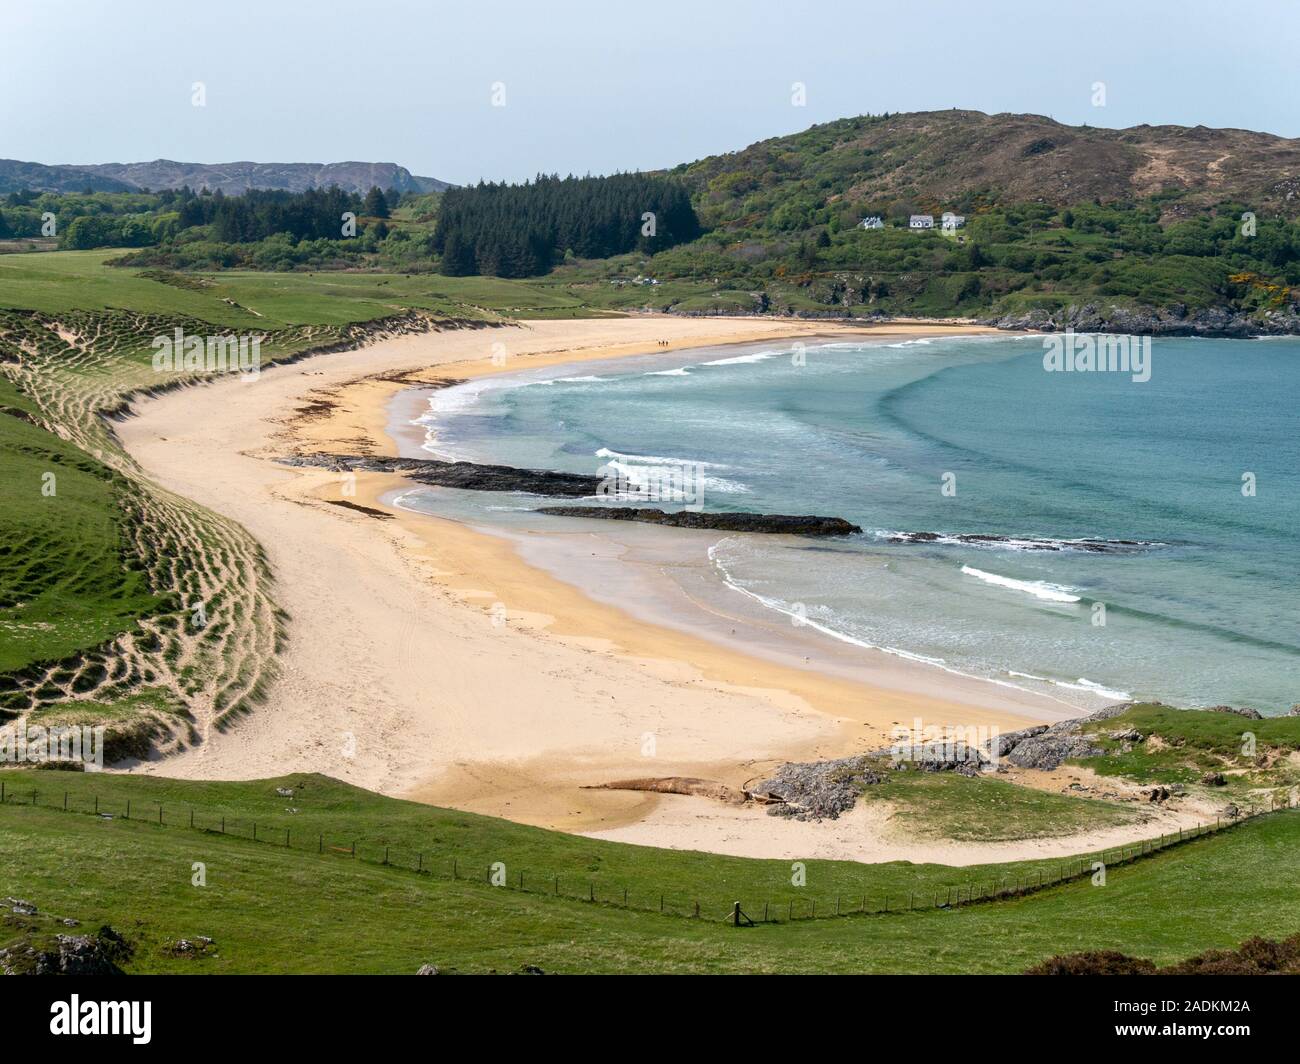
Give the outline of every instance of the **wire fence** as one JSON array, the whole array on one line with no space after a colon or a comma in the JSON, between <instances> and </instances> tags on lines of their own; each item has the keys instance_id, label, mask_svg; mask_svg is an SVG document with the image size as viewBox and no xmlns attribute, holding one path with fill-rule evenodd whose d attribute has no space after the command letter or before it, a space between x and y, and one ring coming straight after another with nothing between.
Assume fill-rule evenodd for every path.
<instances>
[{"instance_id":1,"label":"wire fence","mask_svg":"<svg viewBox=\"0 0 1300 1064\"><path fill-rule=\"evenodd\" d=\"M530 871L497 862L487 865L445 852L417 849L369 839L362 834L340 836L210 811L187 803L179 805L79 794L63 790L7 786L0 778L0 804L11 807L36 807L112 820L117 819L234 838L279 848L384 866L431 878L482 884L509 891L742 926L853 916L888 916L935 909L952 909L1022 897L1096 875L1099 864L1106 869L1124 866L1264 816L1296 808L1298 798L1289 792L1282 801L1270 796L1267 805L1250 805L1235 818L1219 819L1153 838L1079 855L990 878L953 868L954 884L918 884L915 889L878 887L820 897L802 893L777 900L728 901L600 883L589 877Z\"/></svg>"}]
</instances>

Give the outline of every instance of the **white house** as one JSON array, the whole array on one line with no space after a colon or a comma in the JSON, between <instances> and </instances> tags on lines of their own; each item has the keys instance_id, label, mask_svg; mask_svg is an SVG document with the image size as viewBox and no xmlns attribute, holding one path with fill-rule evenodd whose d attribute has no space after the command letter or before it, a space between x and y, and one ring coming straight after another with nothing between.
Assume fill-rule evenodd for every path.
<instances>
[{"instance_id":1,"label":"white house","mask_svg":"<svg viewBox=\"0 0 1300 1064\"><path fill-rule=\"evenodd\" d=\"M934 220L932 215L910 215L909 228L914 229L932 229L934 225Z\"/></svg>"},{"instance_id":2,"label":"white house","mask_svg":"<svg viewBox=\"0 0 1300 1064\"><path fill-rule=\"evenodd\" d=\"M965 216L955 214L951 212L945 212L942 217L942 228L945 230L955 230L964 227L965 223Z\"/></svg>"},{"instance_id":3,"label":"white house","mask_svg":"<svg viewBox=\"0 0 1300 1064\"><path fill-rule=\"evenodd\" d=\"M864 229L884 229L884 224L882 218L878 216L871 216L863 219L859 226Z\"/></svg>"}]
</instances>

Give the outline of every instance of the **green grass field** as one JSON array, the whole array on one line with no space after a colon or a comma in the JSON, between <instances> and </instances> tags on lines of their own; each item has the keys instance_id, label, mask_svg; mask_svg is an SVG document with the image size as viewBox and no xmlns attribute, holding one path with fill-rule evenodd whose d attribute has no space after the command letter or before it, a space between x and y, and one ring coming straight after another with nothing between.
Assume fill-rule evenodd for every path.
<instances>
[{"instance_id":1,"label":"green grass field","mask_svg":"<svg viewBox=\"0 0 1300 1064\"><path fill-rule=\"evenodd\" d=\"M603 312L556 285L481 277L459 278L428 274L405 275L361 272L273 273L231 270L215 274L183 274L106 265L122 252L97 250L0 255L0 307L60 315L72 312L126 311L136 314L191 318L236 330L273 330L306 325L340 326L388 317L413 309L447 317L470 318L588 316Z\"/></svg>"},{"instance_id":2,"label":"green grass field","mask_svg":"<svg viewBox=\"0 0 1300 1064\"><path fill-rule=\"evenodd\" d=\"M411 972L425 962L465 972L513 971L528 963L558 972L1016 972L1056 953L1108 947L1168 963L1208 948L1225 948L1255 934L1283 937L1300 929L1293 903L1295 875L1300 871L1300 812L1278 813L1108 870L1104 887L1086 877L1030 894L968 906L906 910L906 884L945 885L1004 875L1013 869L807 862L808 887L790 887L790 865L598 842L379 797L318 776L231 785L13 770L3 774L9 798L0 808L0 867L4 892L34 903L43 914L79 919L88 929L109 922L137 946L128 970L142 972ZM340 852L275 845L276 830L289 823L306 837L319 830L422 849L432 873L356 860ZM831 916L834 894L900 891L890 914ZM219 810L243 824L260 819L263 841L187 828L191 803L201 822ZM543 878L536 892L487 884L489 860ZM719 920L737 899L752 914L769 894L774 922L734 929ZM96 792L114 820L60 810L65 787L74 806ZM702 920L689 908L657 912L658 893L702 896ZM215 956L174 956L171 942L211 936ZM554 897L545 873L569 878L578 891ZM22 925L0 928L0 946L22 938ZM193 886L196 861L205 867L206 886ZM454 881L447 866L458 852L463 862ZM34 786L42 795L34 808L22 793ZM285 785L297 788L291 803L274 792ZM817 896L819 918L799 917ZM795 899L795 921L777 908ZM127 796L134 802L130 821L121 817ZM595 904L584 898L586 883L594 883ZM633 909L619 904L626 885ZM1024 877L1039 865L1013 866ZM166 824L156 823L159 799Z\"/></svg>"}]
</instances>

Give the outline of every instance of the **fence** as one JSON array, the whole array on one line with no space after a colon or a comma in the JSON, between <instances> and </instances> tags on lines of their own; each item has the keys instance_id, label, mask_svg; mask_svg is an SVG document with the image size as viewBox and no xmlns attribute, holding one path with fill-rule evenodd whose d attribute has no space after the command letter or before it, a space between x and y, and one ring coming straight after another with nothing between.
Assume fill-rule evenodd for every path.
<instances>
[{"instance_id":1,"label":"fence","mask_svg":"<svg viewBox=\"0 0 1300 1064\"><path fill-rule=\"evenodd\" d=\"M633 894L628 887L598 887L594 880L518 869L505 876L501 865L475 866L452 854L420 851L367 840L362 835L337 837L208 812L189 804L178 809L149 801L147 810L129 800L106 804L98 795L77 795L24 788L18 791L0 778L0 805L47 808L75 814L150 823L162 827L216 834L300 852L329 855L452 881L477 882L518 892L740 926L851 916L888 916L933 909L951 909L1021 897L1092 876L1098 861L1109 869L1127 865L1184 844L1296 806L1296 799L1289 794L1283 804L1270 797L1268 806L1251 806L1238 818L1216 821L1127 845L1066 858L1052 867L1014 873L990 880L962 876L960 868L952 871L966 882L938 887L929 884L910 890L869 891L825 897L801 896L747 906L735 901L708 901L660 892Z\"/></svg>"}]
</instances>

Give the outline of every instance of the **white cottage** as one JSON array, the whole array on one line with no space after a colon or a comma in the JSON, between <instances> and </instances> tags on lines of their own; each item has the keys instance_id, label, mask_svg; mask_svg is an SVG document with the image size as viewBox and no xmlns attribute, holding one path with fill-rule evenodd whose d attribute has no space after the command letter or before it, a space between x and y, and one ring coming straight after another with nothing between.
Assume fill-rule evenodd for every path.
<instances>
[{"instance_id":1,"label":"white cottage","mask_svg":"<svg viewBox=\"0 0 1300 1064\"><path fill-rule=\"evenodd\" d=\"M942 228L949 231L958 229L964 227L965 223L965 216L956 214L952 212L945 212L942 217Z\"/></svg>"},{"instance_id":2,"label":"white cottage","mask_svg":"<svg viewBox=\"0 0 1300 1064\"><path fill-rule=\"evenodd\" d=\"M914 229L932 229L934 226L934 219L932 215L910 215L909 228Z\"/></svg>"},{"instance_id":3,"label":"white cottage","mask_svg":"<svg viewBox=\"0 0 1300 1064\"><path fill-rule=\"evenodd\" d=\"M878 216L871 216L863 219L860 224L861 228L870 230L875 229L884 229L884 224L882 218Z\"/></svg>"}]
</instances>

